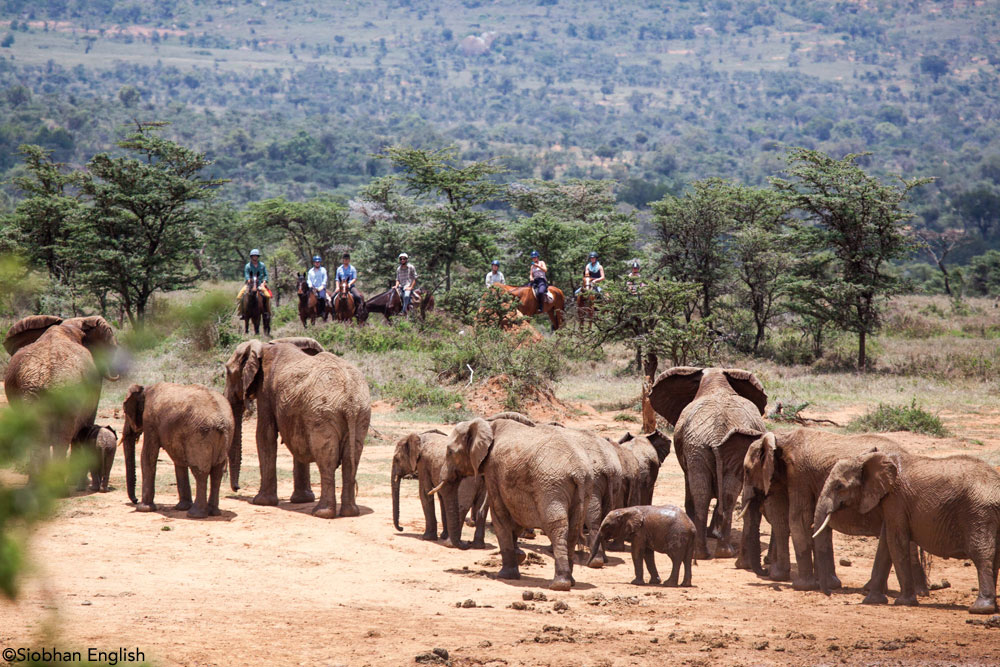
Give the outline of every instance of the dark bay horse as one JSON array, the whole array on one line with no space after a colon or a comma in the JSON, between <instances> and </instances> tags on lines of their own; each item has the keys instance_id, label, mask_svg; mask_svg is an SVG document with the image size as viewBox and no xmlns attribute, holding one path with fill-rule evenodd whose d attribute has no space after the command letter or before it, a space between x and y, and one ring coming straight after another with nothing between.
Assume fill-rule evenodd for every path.
<instances>
[{"instance_id":1,"label":"dark bay horse","mask_svg":"<svg viewBox=\"0 0 1000 667\"><path fill-rule=\"evenodd\" d=\"M323 322L326 322L328 314L328 305L325 299L320 299L316 291L309 288L305 274L297 273L298 313L303 326L305 328L307 319L311 319L311 323L315 326L317 318L322 318Z\"/></svg>"},{"instance_id":2,"label":"dark bay horse","mask_svg":"<svg viewBox=\"0 0 1000 667\"><path fill-rule=\"evenodd\" d=\"M365 301L366 311L363 316L359 314L359 322L363 323L367 318L367 314L371 312L381 312L388 323L392 316L399 315L402 311L402 299L398 290L394 288L390 289L370 298ZM435 303L433 294L419 287L412 294L410 310L418 309L421 319L425 318L426 312L433 311Z\"/></svg>"},{"instance_id":3,"label":"dark bay horse","mask_svg":"<svg viewBox=\"0 0 1000 667\"><path fill-rule=\"evenodd\" d=\"M355 300L352 294L345 287L336 292L333 298L333 304L332 309L334 318L338 321L344 322L349 321L355 316L356 310Z\"/></svg>"},{"instance_id":4,"label":"dark bay horse","mask_svg":"<svg viewBox=\"0 0 1000 667\"><path fill-rule=\"evenodd\" d=\"M271 315L269 305L270 300L259 288L256 276L252 276L247 284L241 300L241 316L245 324L244 334L248 333L250 324L252 321L255 335L259 334L261 320L263 320L265 335L270 336Z\"/></svg>"},{"instance_id":5,"label":"dark bay horse","mask_svg":"<svg viewBox=\"0 0 1000 667\"><path fill-rule=\"evenodd\" d=\"M507 285L497 284L493 287L510 292L519 300L518 311L529 318L538 313L537 298L533 287L529 285L517 287ZM564 323L565 300L563 292L558 288L549 286L548 291L553 295L553 300L547 301L543 306L542 312L548 315L553 331L558 330Z\"/></svg>"}]
</instances>

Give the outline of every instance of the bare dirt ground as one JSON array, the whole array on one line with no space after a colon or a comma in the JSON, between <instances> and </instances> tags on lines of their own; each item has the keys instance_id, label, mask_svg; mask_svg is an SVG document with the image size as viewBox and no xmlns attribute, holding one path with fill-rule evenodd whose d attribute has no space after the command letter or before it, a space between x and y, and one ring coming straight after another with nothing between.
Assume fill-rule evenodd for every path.
<instances>
[{"instance_id":1,"label":"bare dirt ground","mask_svg":"<svg viewBox=\"0 0 1000 667\"><path fill-rule=\"evenodd\" d=\"M974 598L975 570L962 561L934 559L931 582L949 581L952 587L935 591L916 608L862 607L860 588L869 575L876 539L835 537L844 589L830 596L792 591L789 583L775 584L734 568L732 560L702 561L694 567L693 588L633 587L629 554L615 553L606 569L576 568L577 586L566 594L546 590L553 566L545 536L523 543L530 556L518 582L494 579L500 562L490 533L491 550L461 551L417 538L424 527L414 482L404 482L401 534L392 528L389 474L393 441L408 430L442 425L399 422L389 406L379 405L373 424L382 438L370 437L359 470L361 517L326 521L310 516L311 505L290 505L291 457L280 451L279 507L255 507L249 502L258 487L253 422L244 425L244 488L233 494L224 481L221 517L195 521L172 509L177 494L170 461L161 456L156 500L162 509L149 515L135 512L124 494L124 463L115 462L116 490L107 494L81 494L64 501L55 519L42 527L32 539L32 568L17 605L0 600L0 647L52 646L43 632L54 627L60 649L137 647L159 665L404 665L435 648L446 649L452 665L869 664L1000 664L1000 629L968 624L967 606ZM990 456L999 449L996 414L977 414L981 444L955 438L943 440L900 434L915 450L942 454L958 451ZM660 472L656 502L681 504L684 482L673 454ZM581 405L572 423L616 436L638 425L615 422L613 416ZM99 422L122 424L113 414L101 414ZM669 560L658 557L662 577L669 573ZM526 592L546 598L524 602Z\"/></svg>"}]
</instances>

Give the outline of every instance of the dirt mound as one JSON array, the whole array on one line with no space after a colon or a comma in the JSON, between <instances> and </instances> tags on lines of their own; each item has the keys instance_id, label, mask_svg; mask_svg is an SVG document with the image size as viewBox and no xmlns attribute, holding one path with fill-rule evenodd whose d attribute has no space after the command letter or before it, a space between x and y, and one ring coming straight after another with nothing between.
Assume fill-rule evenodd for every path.
<instances>
[{"instance_id":1,"label":"dirt mound","mask_svg":"<svg viewBox=\"0 0 1000 667\"><path fill-rule=\"evenodd\" d=\"M555 397L554 393L546 387L524 386L505 374L489 378L484 384L471 386L465 393L465 404L470 411L486 416L507 410L515 409L540 421L557 419L561 420L572 411L571 407Z\"/></svg>"}]
</instances>

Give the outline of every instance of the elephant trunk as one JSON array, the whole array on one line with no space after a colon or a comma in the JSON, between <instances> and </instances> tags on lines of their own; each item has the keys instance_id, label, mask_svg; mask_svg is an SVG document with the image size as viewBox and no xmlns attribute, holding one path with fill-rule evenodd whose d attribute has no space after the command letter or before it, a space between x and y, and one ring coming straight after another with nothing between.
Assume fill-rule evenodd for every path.
<instances>
[{"instance_id":1,"label":"elephant trunk","mask_svg":"<svg viewBox=\"0 0 1000 667\"><path fill-rule=\"evenodd\" d=\"M760 526L762 510L762 499L751 492L749 497L744 496L743 519L743 545L741 562L742 566L747 567L757 574L763 576L765 572L761 563L761 553Z\"/></svg>"},{"instance_id":2,"label":"elephant trunk","mask_svg":"<svg viewBox=\"0 0 1000 667\"><path fill-rule=\"evenodd\" d=\"M400 524L399 519L400 490L401 476L399 472L397 461L394 458L391 471L392 513L393 524L397 531L402 531L403 529Z\"/></svg>"},{"instance_id":3,"label":"elephant trunk","mask_svg":"<svg viewBox=\"0 0 1000 667\"><path fill-rule=\"evenodd\" d=\"M461 549L465 548L461 540L462 528L462 524L460 518L458 492L459 482L450 482L444 486L441 492L444 493L445 517L450 543L455 547Z\"/></svg>"},{"instance_id":4,"label":"elephant trunk","mask_svg":"<svg viewBox=\"0 0 1000 667\"><path fill-rule=\"evenodd\" d=\"M234 427L232 440L228 452L230 485L233 492L239 491L239 477L241 468L242 456L242 426L244 407L242 402L230 401L233 413L234 421Z\"/></svg>"},{"instance_id":5,"label":"elephant trunk","mask_svg":"<svg viewBox=\"0 0 1000 667\"><path fill-rule=\"evenodd\" d=\"M824 497L821 497L816 506L813 525L816 529L812 536L814 540L827 528L831 519L832 515L836 509L832 500Z\"/></svg>"},{"instance_id":6,"label":"elephant trunk","mask_svg":"<svg viewBox=\"0 0 1000 667\"><path fill-rule=\"evenodd\" d=\"M138 434L126 420L122 438L126 468L126 475L127 493L129 498L132 503L137 503L136 490L136 472L135 451Z\"/></svg>"}]
</instances>

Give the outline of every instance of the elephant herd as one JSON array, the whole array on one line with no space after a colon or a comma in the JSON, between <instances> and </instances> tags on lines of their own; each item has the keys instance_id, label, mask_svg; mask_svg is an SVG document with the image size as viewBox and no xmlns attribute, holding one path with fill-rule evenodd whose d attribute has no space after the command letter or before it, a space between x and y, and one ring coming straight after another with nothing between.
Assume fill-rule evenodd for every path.
<instances>
[{"instance_id":1,"label":"elephant herd","mask_svg":"<svg viewBox=\"0 0 1000 667\"><path fill-rule=\"evenodd\" d=\"M643 583L643 565L658 583L653 551L668 553L674 567L667 583L676 586L681 565L686 568L682 585L691 584L691 560L709 558L708 537L717 537L714 558L736 557L736 566L779 581L791 579L796 590L838 589L831 532L880 538L864 603L885 603L889 570L895 567L901 590L895 604L912 605L929 590L919 552L973 561L978 573L979 592L971 613L996 613L996 578L1000 565L1000 474L982 460L966 456L931 458L910 453L904 444L883 436L835 434L811 428L769 433L762 419L768 396L754 374L739 369L675 367L660 374L650 391L650 404L673 428L673 447L685 480L684 508L652 507L653 489L672 442L657 431L614 441L589 431L508 412L455 424L450 434L435 430L409 434L398 441L392 460L392 523L399 530L401 479L417 477L427 540L445 539L457 548L484 548L487 512L500 549L500 579L517 578L525 555L517 543L528 532L540 528L551 542L555 565L552 590L570 590L578 545L588 551L582 562L595 568L606 564L606 549L630 541L636 583ZM161 446L174 461L179 499L176 508L195 518L218 514L221 479L228 464L231 489L239 489L243 416L247 401L256 400L260 485L253 504L277 505L277 444L279 435L293 456L293 503L313 502L316 517L358 516L356 476L372 412L368 384L359 370L308 337L239 343L226 363L224 393L199 386L167 383L129 387L123 405L127 491L138 511L154 511L155 465ZM36 399L78 386L82 395L47 415L45 436L58 457L71 445L90 454L91 489L106 491L117 434L94 424L103 376L115 380L123 365L112 328L101 317L71 318L33 315L14 324L3 343L12 356L3 380L11 407L52 403ZM135 445L143 435L141 499L136 497ZM772 525L765 567L761 565L760 519ZM315 462L320 472L320 496L317 502L310 483L310 464ZM461 540L466 514L476 527L471 546ZM733 543L732 524L737 510L744 521L739 544ZM335 470L343 468L339 512L335 491ZM443 528L439 535L434 496L440 505ZM788 547L789 536L795 551L794 576ZM189 469L197 484L192 498Z\"/></svg>"}]
</instances>

